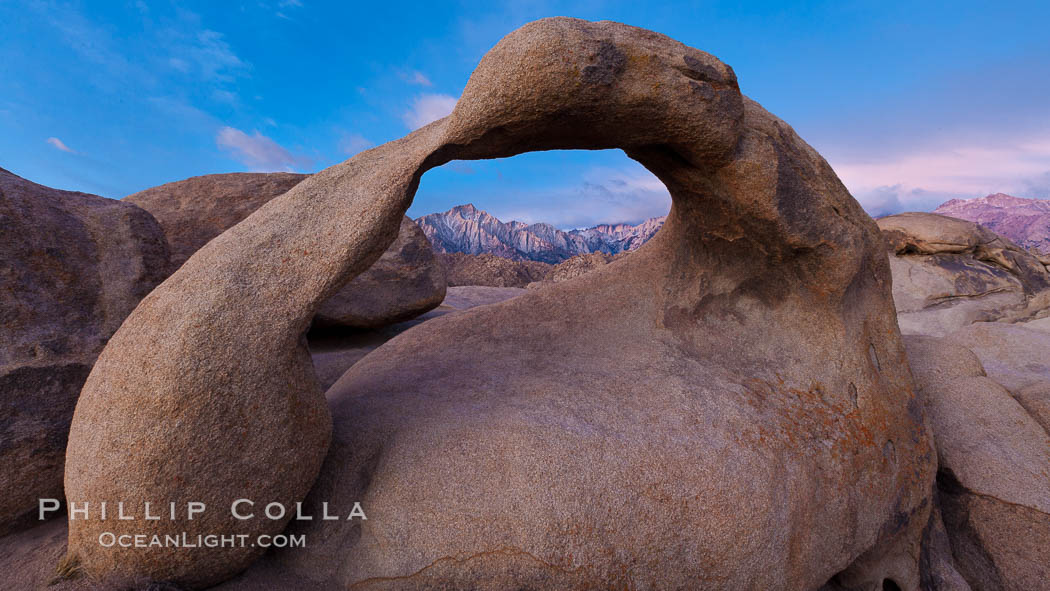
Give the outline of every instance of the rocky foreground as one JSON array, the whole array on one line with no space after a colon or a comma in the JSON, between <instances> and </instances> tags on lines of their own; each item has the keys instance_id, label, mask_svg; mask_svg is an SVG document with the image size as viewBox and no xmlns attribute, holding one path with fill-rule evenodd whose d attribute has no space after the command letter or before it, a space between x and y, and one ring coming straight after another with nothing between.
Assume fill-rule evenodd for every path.
<instances>
[{"instance_id":1,"label":"rocky foreground","mask_svg":"<svg viewBox=\"0 0 1050 591\"><path fill-rule=\"evenodd\" d=\"M1050 275L1041 259L1002 236L972 222L929 213L905 213L879 219L878 223L886 238L894 280L893 291L901 332L943 336L958 328L980 321L1023 321L1046 315L1050 304Z\"/></svg>"},{"instance_id":2,"label":"rocky foreground","mask_svg":"<svg viewBox=\"0 0 1050 591\"><path fill-rule=\"evenodd\" d=\"M938 590L1050 588L1050 284L1044 260L975 223L927 213L870 220L821 157L784 123L741 94L731 67L657 33L618 24L558 18L538 21L510 34L483 58L451 116L315 175L215 175L171 183L116 201L48 189L0 170L0 236L0 277L3 497L0 530L0 575L12 589L675 589ZM439 253L404 214L423 171L452 159L496 157L539 149L616 147L642 163L666 183L675 205L658 233L630 254L591 252L551 265ZM38 497L63 497L72 502L202 502L224 508L240 497L301 507L308 516L361 503L368 520L233 519L221 510L191 520L33 519ZM306 535L306 548L124 548L99 545L104 533Z\"/></svg>"}]
</instances>

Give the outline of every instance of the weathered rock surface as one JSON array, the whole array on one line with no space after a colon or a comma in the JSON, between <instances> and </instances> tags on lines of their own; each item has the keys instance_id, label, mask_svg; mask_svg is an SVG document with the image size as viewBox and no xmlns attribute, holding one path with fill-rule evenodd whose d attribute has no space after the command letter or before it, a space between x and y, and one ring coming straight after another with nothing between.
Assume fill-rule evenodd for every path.
<instances>
[{"instance_id":1,"label":"weathered rock surface","mask_svg":"<svg viewBox=\"0 0 1050 591\"><path fill-rule=\"evenodd\" d=\"M565 231L546 223L527 224L519 221L504 222L470 204L455 207L445 212L425 215L416 220L438 251L444 253L491 254L517 261L535 261L556 264L577 255L598 252L613 254L638 248L654 235L664 223L665 217L650 218L638 224L601 224L590 228Z\"/></svg>"},{"instance_id":2,"label":"weathered rock surface","mask_svg":"<svg viewBox=\"0 0 1050 591\"><path fill-rule=\"evenodd\" d=\"M1033 255L1004 238L974 223L929 213L904 213L877 220L891 251L890 263L893 277L894 297L901 331L906 334L923 334L943 336L955 329L975 322L1029 317L1050 305L1050 275Z\"/></svg>"},{"instance_id":3,"label":"weathered rock surface","mask_svg":"<svg viewBox=\"0 0 1050 591\"><path fill-rule=\"evenodd\" d=\"M448 286L474 286L523 288L532 282L541 280L552 267L550 264L537 261L518 261L491 254L482 254L476 255L461 253L447 253L438 255L443 261L447 269Z\"/></svg>"},{"instance_id":4,"label":"weathered rock surface","mask_svg":"<svg viewBox=\"0 0 1050 591\"><path fill-rule=\"evenodd\" d=\"M127 315L161 279L169 260L163 235L154 218L136 206L93 195L58 190L38 185L0 168L0 394L0 523L0 536L16 527L24 513L35 513L38 498L61 498L66 439L76 400L96 356Z\"/></svg>"},{"instance_id":5,"label":"weathered rock surface","mask_svg":"<svg viewBox=\"0 0 1050 591\"><path fill-rule=\"evenodd\" d=\"M275 197L283 194L309 176L304 174L277 172L273 173L236 173L203 175L150 188L128 196L123 199L150 212L162 226L171 252L172 272L208 242L249 215Z\"/></svg>"},{"instance_id":6,"label":"weathered rock surface","mask_svg":"<svg viewBox=\"0 0 1050 591\"><path fill-rule=\"evenodd\" d=\"M1002 589L1010 591L1025 591L1033 589L1045 589L1050 576L1047 547L1050 537L1050 525L1046 511L1003 501L979 492L972 492L949 481L942 486L941 506L946 526L951 535L953 551L957 567L973 589Z\"/></svg>"},{"instance_id":7,"label":"weathered rock surface","mask_svg":"<svg viewBox=\"0 0 1050 591\"><path fill-rule=\"evenodd\" d=\"M66 483L70 499L201 500L222 508L238 496L292 504L312 490L303 507L317 514L322 502L344 510L360 500L369 520L299 522L290 530L309 532L309 548L271 554L242 578L247 589L258 572L276 568L312 588L784 588L815 589L830 579L870 589L889 579L905 590L918 586L919 542L929 517L934 458L894 320L885 248L878 230L819 155L784 123L741 95L733 71L713 57L655 33L619 24L559 18L534 22L508 35L483 58L450 116L306 179L206 245L138 307L106 347L85 386L71 430ZM328 415L302 339L314 312L348 277L363 272L392 243L423 171L454 159L504 157L531 150L617 147L643 164L667 185L675 204L659 234L616 265L503 302L433 319L394 338L354 365L329 392L337 427L328 454ZM260 554L250 548L142 552L98 547L97 534L144 527L89 519L71 522L69 550L90 577L150 576L198 588L233 576ZM285 521L231 522L220 511L191 522L155 522L150 533L276 533Z\"/></svg>"},{"instance_id":8,"label":"weathered rock surface","mask_svg":"<svg viewBox=\"0 0 1050 591\"><path fill-rule=\"evenodd\" d=\"M994 322L983 322L964 327L953 332L948 338L969 348L978 356L988 376L1012 392L1040 383L1050 383L1050 334L1040 330L1032 330L1023 323L1013 324Z\"/></svg>"},{"instance_id":9,"label":"weathered rock surface","mask_svg":"<svg viewBox=\"0 0 1050 591\"><path fill-rule=\"evenodd\" d=\"M1021 326L1033 330L1037 330L1050 333L1050 316L1033 320L1022 323Z\"/></svg>"},{"instance_id":10,"label":"weathered rock surface","mask_svg":"<svg viewBox=\"0 0 1050 591\"><path fill-rule=\"evenodd\" d=\"M437 308L411 320L371 330L344 330L310 333L310 350L313 364L322 388L327 389L351 366L390 339L426 321L459 311L503 301L525 293L523 288L500 288L465 286L449 288L446 300ZM42 524L32 520L32 526L14 535L0 538L0 570L8 587L14 589L47 589L51 591L102 591L90 581L77 580L61 581L47 585L55 576L55 565L62 557L67 545L67 523L64 515L57 515ZM271 564L252 570L252 576L236 580L236 585L246 585L255 591L288 591L298 589L317 590L316 583L289 574Z\"/></svg>"},{"instance_id":11,"label":"weathered rock surface","mask_svg":"<svg viewBox=\"0 0 1050 591\"><path fill-rule=\"evenodd\" d=\"M60 582L54 586L48 586L57 573L56 565L62 560L67 540L67 520L63 517L57 517L44 522L31 521L31 526L17 532L4 536L0 536L0 566L5 589L32 591L102 591L90 587L81 580Z\"/></svg>"},{"instance_id":12,"label":"weathered rock surface","mask_svg":"<svg viewBox=\"0 0 1050 591\"><path fill-rule=\"evenodd\" d=\"M947 381L960 377L975 377L987 375L981 361L972 350L947 339L918 335L907 335L903 337L906 345L909 364L915 378L916 386L922 389L928 384Z\"/></svg>"},{"instance_id":13,"label":"weathered rock surface","mask_svg":"<svg viewBox=\"0 0 1050 591\"><path fill-rule=\"evenodd\" d=\"M408 218L404 217L396 240L368 270L356 277L320 306L314 320L316 326L342 326L362 328L374 328L411 319L440 305L446 294L446 270L443 263L434 253L428 240L418 226Z\"/></svg>"},{"instance_id":14,"label":"weathered rock surface","mask_svg":"<svg viewBox=\"0 0 1050 591\"><path fill-rule=\"evenodd\" d=\"M931 513L929 522L923 536L920 566L920 590L925 591L971 591L971 587L956 567L950 540L944 525L939 505L939 497L934 495L934 507Z\"/></svg>"},{"instance_id":15,"label":"weathered rock surface","mask_svg":"<svg viewBox=\"0 0 1050 591\"><path fill-rule=\"evenodd\" d=\"M260 207L303 181L309 175L288 173L230 173L200 176L151 188L124 198L150 211L161 224L173 253L173 271L209 241L245 218ZM435 257L429 242L421 230L409 219L405 217L397 240L369 270L355 278L322 305L315 320L320 325L371 328L400 322L426 312L440 304L446 284L444 267Z\"/></svg>"},{"instance_id":16,"label":"weathered rock surface","mask_svg":"<svg viewBox=\"0 0 1050 591\"><path fill-rule=\"evenodd\" d=\"M991 230L1008 238L1024 248L1037 250L1050 255L1050 200L1020 198L1000 193L996 193L985 197L965 200L953 199L939 206L934 213L975 222Z\"/></svg>"},{"instance_id":17,"label":"weathered rock surface","mask_svg":"<svg viewBox=\"0 0 1050 591\"><path fill-rule=\"evenodd\" d=\"M467 310L480 306L499 303L526 293L523 288L507 287L503 288L482 286L461 286L449 288L448 294L442 305L457 310Z\"/></svg>"},{"instance_id":18,"label":"weathered rock surface","mask_svg":"<svg viewBox=\"0 0 1050 591\"><path fill-rule=\"evenodd\" d=\"M954 343L967 341L957 333L948 338L905 337L909 361L929 412L939 458L938 483L940 508L957 569L974 589L1041 589L1050 577L1050 435L1001 384L983 375L984 371L973 352ZM962 330L971 333L983 325L975 325Z\"/></svg>"},{"instance_id":19,"label":"weathered rock surface","mask_svg":"<svg viewBox=\"0 0 1050 591\"><path fill-rule=\"evenodd\" d=\"M1014 397L1045 430L1050 434L1050 380L1040 377L1046 373L1046 368L1050 361L1050 353L1027 362L1024 358L1032 356L1022 354L1019 359L1026 362L1020 369L1016 363L1012 368L1004 368L1003 373L1012 373L1016 376L1014 380L1004 377L1003 381L1007 383L1013 382L1011 392ZM1014 325L1022 328L1050 335L1050 317ZM1050 343L1040 336L1024 334L1019 340L1046 351ZM1002 354L990 352L987 355L994 371L999 372L1001 366L991 357L1001 357ZM980 350L985 348L978 345L974 346Z\"/></svg>"},{"instance_id":20,"label":"weathered rock surface","mask_svg":"<svg viewBox=\"0 0 1050 591\"><path fill-rule=\"evenodd\" d=\"M626 256L630 253L625 251L614 255L598 252L576 255L556 265L534 261L519 261L489 254L474 255L461 253L451 253L439 255L447 264L449 286L480 286L505 288L537 288L548 284L572 279Z\"/></svg>"},{"instance_id":21,"label":"weathered rock surface","mask_svg":"<svg viewBox=\"0 0 1050 591\"><path fill-rule=\"evenodd\" d=\"M459 311L500 302L521 295L525 290L521 288L509 288L474 286L449 287L446 296L441 305L427 313L410 320L370 330L319 330L310 332L309 343L313 365L322 389L327 390L355 363L390 339L426 321Z\"/></svg>"},{"instance_id":22,"label":"weathered rock surface","mask_svg":"<svg viewBox=\"0 0 1050 591\"><path fill-rule=\"evenodd\" d=\"M442 305L435 309L409 320L368 330L314 330L309 335L309 345L313 367L322 390L327 390L355 363L393 337L421 323L454 311L452 307Z\"/></svg>"},{"instance_id":23,"label":"weathered rock surface","mask_svg":"<svg viewBox=\"0 0 1050 591\"><path fill-rule=\"evenodd\" d=\"M1046 326L1046 319L1039 321L1013 324L999 323L977 323L955 331L949 337L973 350L980 359L989 376L1009 390L1016 400L1050 433L1050 333L1037 327Z\"/></svg>"},{"instance_id":24,"label":"weathered rock surface","mask_svg":"<svg viewBox=\"0 0 1050 591\"><path fill-rule=\"evenodd\" d=\"M994 497L1004 502L1023 505L1050 514L1050 475L1046 472L1050 462L1050 441L1046 433L1010 395L1001 385L987 377L970 377L925 385L924 389L931 406L931 421L935 434L942 472L948 472L970 492Z\"/></svg>"},{"instance_id":25,"label":"weathered rock surface","mask_svg":"<svg viewBox=\"0 0 1050 591\"><path fill-rule=\"evenodd\" d=\"M995 381L979 378L966 378L928 387L928 396L933 402L931 412L941 469L938 477L942 512L952 545L957 567L975 589L1040 589L1050 578L1050 440L1042 427Z\"/></svg>"},{"instance_id":26,"label":"weathered rock surface","mask_svg":"<svg viewBox=\"0 0 1050 591\"><path fill-rule=\"evenodd\" d=\"M574 256L573 257L555 266L544 276L542 281L532 283L526 287L537 288L551 283L555 283L575 278L606 265L614 260L627 256L628 252L623 252L616 255L610 255L600 252Z\"/></svg>"},{"instance_id":27,"label":"weathered rock surface","mask_svg":"<svg viewBox=\"0 0 1050 591\"><path fill-rule=\"evenodd\" d=\"M1031 384L1010 392L1025 410L1050 434L1050 382L1044 381Z\"/></svg>"}]
</instances>

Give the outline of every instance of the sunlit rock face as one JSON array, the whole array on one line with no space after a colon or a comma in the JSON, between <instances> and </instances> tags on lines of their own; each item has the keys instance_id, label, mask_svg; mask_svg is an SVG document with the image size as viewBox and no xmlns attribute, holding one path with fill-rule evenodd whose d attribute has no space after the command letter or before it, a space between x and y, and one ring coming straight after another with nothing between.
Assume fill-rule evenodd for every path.
<instances>
[{"instance_id":1,"label":"sunlit rock face","mask_svg":"<svg viewBox=\"0 0 1050 591\"><path fill-rule=\"evenodd\" d=\"M198 250L219 234L241 221L260 207L304 180L309 175L283 172L269 173L234 173L202 175L149 188L127 196L122 200L136 205L150 212L163 228L171 253L173 272Z\"/></svg>"},{"instance_id":2,"label":"sunlit rock face","mask_svg":"<svg viewBox=\"0 0 1050 591\"><path fill-rule=\"evenodd\" d=\"M918 586L919 538L928 521L935 458L898 334L882 236L822 158L784 123L741 95L733 70L714 57L651 31L614 23L558 18L534 22L508 35L480 61L452 115L308 178L202 248L137 308L107 346L86 383L71 432L65 483L70 499L202 501L220 508L241 497L303 504L309 514L362 502L368 520L298 521L287 531L309 534L309 547L272 554L226 587L407 589L606 588L815 589L830 580L848 588L878 588L887 578L906 590ZM369 267L394 240L423 171L455 159L504 157L532 150L620 148L665 182L674 207L657 235L633 254L579 277L495 304L437 318L399 335L355 364L330 390L331 419L301 337L318 307L348 279ZM98 534L143 526L87 519L71 522L68 551L90 578L165 580L197 589L229 579L253 563L261 548L150 551L99 547ZM288 520L232 521L219 510L191 522L157 521L152 533L279 533Z\"/></svg>"},{"instance_id":3,"label":"sunlit rock face","mask_svg":"<svg viewBox=\"0 0 1050 591\"><path fill-rule=\"evenodd\" d=\"M308 174L277 173L235 173L204 175L162 185L133 194L123 199L149 211L160 222L172 253L171 273L212 239L243 220L256 210L306 179ZM397 239L368 271L357 276L322 305L315 319L317 325L327 327L374 328L392 324L418 316L438 306L444 297L446 284L444 265L435 255L424 233L408 218L404 218Z\"/></svg>"}]
</instances>

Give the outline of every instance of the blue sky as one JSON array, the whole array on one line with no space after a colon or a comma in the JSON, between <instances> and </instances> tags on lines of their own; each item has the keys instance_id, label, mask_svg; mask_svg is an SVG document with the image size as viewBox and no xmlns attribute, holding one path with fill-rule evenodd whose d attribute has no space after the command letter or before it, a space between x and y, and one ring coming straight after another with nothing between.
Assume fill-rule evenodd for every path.
<instances>
[{"instance_id":1,"label":"blue sky","mask_svg":"<svg viewBox=\"0 0 1050 591\"><path fill-rule=\"evenodd\" d=\"M743 91L785 120L823 154L870 213L930 209L948 198L980 196L994 191L1050 199L1050 2L749 2L542 2L362 3L291 0L200 2L61 2L0 0L0 166L38 183L117 198L148 187L201 174L251 170L316 171L346 159L361 149L395 139L450 110L480 57L505 34L529 20L556 15L615 20L659 31L719 57L736 70ZM410 215L421 215L471 201L501 218L551 222L563 227L580 227L603 221L635 221L667 212L669 201L660 183L618 151L534 153L503 160L453 163L425 174Z\"/></svg>"}]
</instances>

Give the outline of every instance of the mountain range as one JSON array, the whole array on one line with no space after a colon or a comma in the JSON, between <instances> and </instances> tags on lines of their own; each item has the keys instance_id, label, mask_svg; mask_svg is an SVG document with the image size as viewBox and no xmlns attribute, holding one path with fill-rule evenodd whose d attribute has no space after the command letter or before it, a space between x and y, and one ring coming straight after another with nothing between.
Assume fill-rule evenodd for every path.
<instances>
[{"instance_id":1,"label":"mountain range","mask_svg":"<svg viewBox=\"0 0 1050 591\"><path fill-rule=\"evenodd\" d=\"M653 236L663 224L667 216L651 218L638 224L603 224L584 229L561 230L547 223L528 224L517 221L504 222L471 204L465 204L441 213L428 214L415 220L439 253L489 254L520 261L537 261L556 264L577 255L598 252L613 254L636 249ZM1050 200L1021 198L1001 193L996 193L984 197L969 199L952 199L935 208L934 213L976 222L1012 240L1022 247L1050 254Z\"/></svg>"},{"instance_id":2,"label":"mountain range","mask_svg":"<svg viewBox=\"0 0 1050 591\"><path fill-rule=\"evenodd\" d=\"M1038 250L1044 253L1050 253L1050 200L1021 198L1001 193L996 193L984 197L972 199L954 199L944 203L934 210L935 213L976 222L999 234L1006 236L1024 248Z\"/></svg>"},{"instance_id":3,"label":"mountain range","mask_svg":"<svg viewBox=\"0 0 1050 591\"><path fill-rule=\"evenodd\" d=\"M519 221L504 222L470 204L455 207L445 212L425 215L415 220L422 229L437 251L446 253L493 254L515 260L531 260L555 264L577 255L598 252L613 254L635 249L652 237L662 226L666 216L648 219L638 224L602 224L590 228L565 231L546 223L527 224Z\"/></svg>"}]
</instances>

